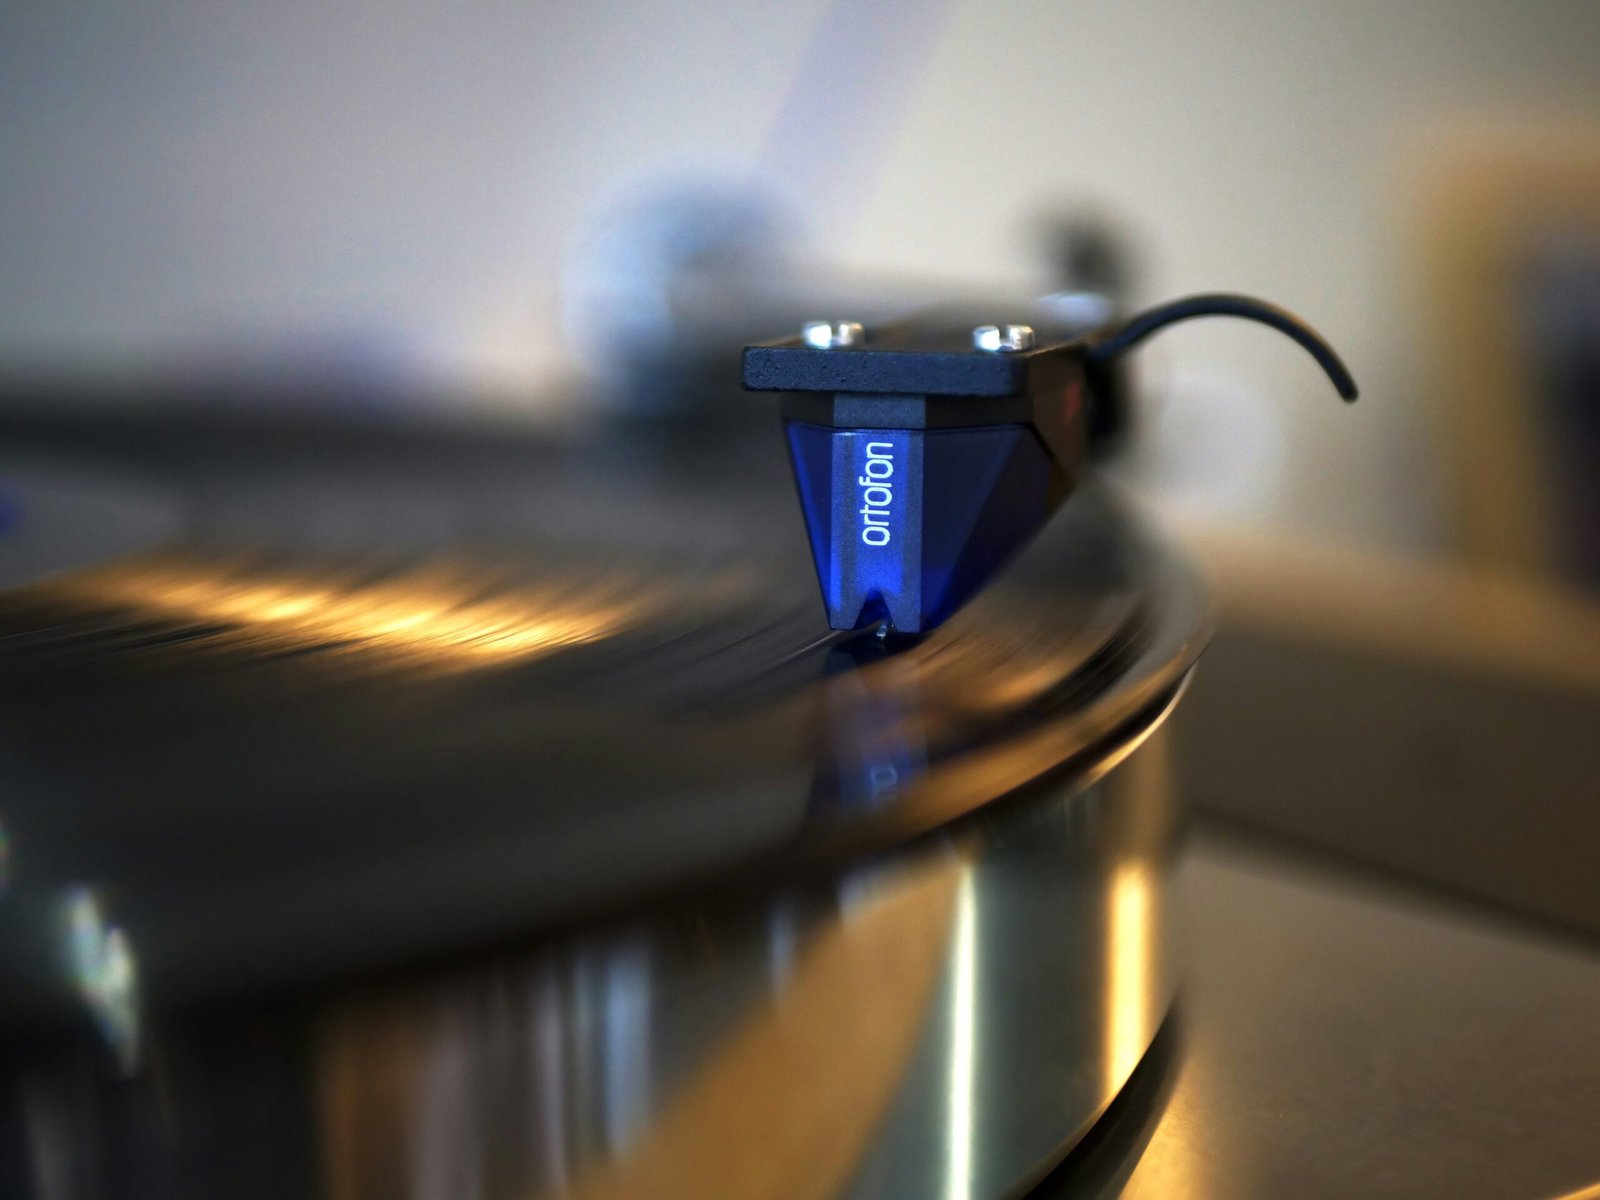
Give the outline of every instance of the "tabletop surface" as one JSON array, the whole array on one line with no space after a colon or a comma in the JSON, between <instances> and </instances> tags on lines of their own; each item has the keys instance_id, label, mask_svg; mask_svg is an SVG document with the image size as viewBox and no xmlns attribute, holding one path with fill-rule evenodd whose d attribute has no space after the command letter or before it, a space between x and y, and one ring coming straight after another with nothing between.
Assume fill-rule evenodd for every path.
<instances>
[{"instance_id":1,"label":"tabletop surface","mask_svg":"<svg viewBox=\"0 0 1600 1200\"><path fill-rule=\"evenodd\" d=\"M1548 1200L1586 1192L1600 1180L1600 954L1584 947L1343 871L1336 872L1273 849L1203 835L1193 844L1177 885L1182 977L1175 1044L1154 1060L1118 1129L1118 1113L1039 1191L1039 1200L1118 1195L1133 1198L1363 1197Z\"/></svg>"}]
</instances>

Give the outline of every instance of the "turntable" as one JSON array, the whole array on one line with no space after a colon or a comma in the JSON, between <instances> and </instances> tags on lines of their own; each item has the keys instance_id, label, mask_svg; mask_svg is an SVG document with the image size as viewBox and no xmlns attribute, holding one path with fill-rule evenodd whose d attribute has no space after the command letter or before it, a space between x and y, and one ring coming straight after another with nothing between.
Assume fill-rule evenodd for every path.
<instances>
[{"instance_id":1,"label":"turntable","mask_svg":"<svg viewBox=\"0 0 1600 1200\"><path fill-rule=\"evenodd\" d=\"M779 438L760 435L666 450L616 429L568 441L283 418L206 423L186 415L96 422L93 443L46 415L12 419L3 647L7 863L0 1011L16 1105L3 1120L8 1194L39 1194L58 1177L69 1194L394 1195L420 1187L495 1195L791 1195L864 1195L1003 1194L1042 1175L1111 1101L1157 1034L1170 1000L1161 891L1177 832L1158 731L1203 643L1208 608L1197 579L1104 495L1087 489L999 582L930 636L908 646L822 623Z\"/></svg>"},{"instance_id":2,"label":"turntable","mask_svg":"<svg viewBox=\"0 0 1600 1200\"><path fill-rule=\"evenodd\" d=\"M1323 1110L1293 1110L1269 1059L1290 1020L1252 953L1275 913L1316 915L1318 901L1208 850L1174 883L1182 831L1165 726L1204 645L1211 619L1205 586L1116 496L1072 465L1053 517L989 558L969 593L910 612L865 559L833 577L816 510L795 503L784 442L764 423L678 429L614 419L562 436L286 411L124 401L74 422L45 401L11 405L4 426L0 734L6 786L0 913L0 1194L21 1196L890 1197L1291 1194L1280 1176L1251 1177L1237 1150L1258 1132L1218 1056L1333 1148L1295 1160L1327 1167L1360 1089L1330 1090ZM1204 924L1192 1060L1210 1073L1183 1073L1172 930L1179 906ZM836 441L886 421L859 377L815 426ZM1317 973L1363 957L1336 947L1305 964L1302 1012L1340 1002ZM1540 1159L1555 1172L1582 1157L1563 1142ZM790 419L818 417L785 376ZM1557 988L1559 968L1533 962L1529 975ZM1349 988L1388 986L1351 970Z\"/></svg>"}]
</instances>

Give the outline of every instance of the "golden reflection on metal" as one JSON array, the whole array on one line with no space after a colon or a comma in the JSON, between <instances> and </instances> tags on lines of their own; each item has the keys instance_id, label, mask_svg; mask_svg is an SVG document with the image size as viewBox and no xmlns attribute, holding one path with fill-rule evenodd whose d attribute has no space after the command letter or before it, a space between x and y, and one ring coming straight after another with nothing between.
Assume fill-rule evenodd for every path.
<instances>
[{"instance_id":1,"label":"golden reflection on metal","mask_svg":"<svg viewBox=\"0 0 1600 1200\"><path fill-rule=\"evenodd\" d=\"M329 1200L361 1200L410 1194L415 1168L413 1142L422 1095L421 1081L432 1022L425 1006L401 1001L342 1012L323 1029L317 1052L317 1107L324 1138L324 1191Z\"/></svg>"},{"instance_id":2,"label":"golden reflection on metal","mask_svg":"<svg viewBox=\"0 0 1600 1200\"><path fill-rule=\"evenodd\" d=\"M881 897L822 934L803 952L786 988L735 1031L709 1065L668 1103L646 1141L629 1157L580 1181L571 1194L583 1200L617 1200L645 1195L657 1200L698 1200L719 1194L759 1200L823 1200L840 1192L887 1110L918 1040L925 1011L935 993L961 881L971 873L966 862L952 857L929 861L909 880L892 882Z\"/></svg>"},{"instance_id":3,"label":"golden reflection on metal","mask_svg":"<svg viewBox=\"0 0 1600 1200\"><path fill-rule=\"evenodd\" d=\"M1164 725L1151 734L1143 753L1126 761L1117 777L1123 800L1119 817L1145 843L1142 850L1113 864L1108 887L1106 1049L1106 1086L1118 1090L1145 1053L1164 1014L1152 1001L1165 990L1157 984L1165 955L1160 846L1171 821L1173 787L1169 734Z\"/></svg>"},{"instance_id":4,"label":"golden reflection on metal","mask_svg":"<svg viewBox=\"0 0 1600 1200\"><path fill-rule=\"evenodd\" d=\"M972 869L962 875L956 903L956 925L951 978L952 991L947 1143L946 1200L969 1200L972 1178L972 1155L976 1073L977 971L976 902Z\"/></svg>"},{"instance_id":5,"label":"golden reflection on metal","mask_svg":"<svg viewBox=\"0 0 1600 1200\"><path fill-rule=\"evenodd\" d=\"M1155 1031L1150 996L1156 952L1154 884L1147 863L1129 860L1114 868L1109 897L1107 1031L1106 1038L1107 1058L1106 1085L1118 1089L1142 1057Z\"/></svg>"},{"instance_id":6,"label":"golden reflection on metal","mask_svg":"<svg viewBox=\"0 0 1600 1200\"><path fill-rule=\"evenodd\" d=\"M497 584L484 570L467 565L430 565L375 580L356 580L302 570L251 564L232 571L224 564L192 563L181 560L139 559L75 578L73 596L78 602L137 611L141 615L225 629L219 638L248 644L257 640L308 647L367 647L447 665L526 658L609 636L659 596L619 580L586 588Z\"/></svg>"},{"instance_id":7,"label":"golden reflection on metal","mask_svg":"<svg viewBox=\"0 0 1600 1200\"><path fill-rule=\"evenodd\" d=\"M781 985L733 1020L702 1067L668 1092L641 1139L622 1150L590 1142L586 1160L545 1162L519 1193L526 1199L631 1200L696 1200L734 1195L744 1200L825 1200L839 1194L853 1175L905 1077L947 970L952 933L957 937L956 971L969 998L965 1026L970 1080L976 937L970 863L951 853L934 856L865 890L850 913L805 941ZM404 1193L427 1164L418 1162L418 1123L426 1108L427 1065L462 993L447 992L382 1003L348 1005L321 1024L316 1055L327 1193L332 1200L370 1200ZM555 1084L542 1095L551 1121L581 1122L585 1114L560 1107L573 1098ZM488 1148L457 1143L456 1170ZM627 1097L595 1095L596 1102L654 1103L644 1094ZM606 1079L609 1088L633 1088L631 1075ZM586 1014L568 1010L551 1016L579 1022ZM545 990L538 1004L562 1003ZM604 1005L608 997L591 995L583 1003Z\"/></svg>"}]
</instances>

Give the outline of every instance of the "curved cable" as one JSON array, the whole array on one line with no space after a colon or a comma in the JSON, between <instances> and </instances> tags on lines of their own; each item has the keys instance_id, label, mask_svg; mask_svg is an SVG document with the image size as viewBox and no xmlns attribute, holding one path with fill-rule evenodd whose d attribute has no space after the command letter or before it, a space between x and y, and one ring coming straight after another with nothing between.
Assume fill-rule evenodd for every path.
<instances>
[{"instance_id":1,"label":"curved cable","mask_svg":"<svg viewBox=\"0 0 1600 1200\"><path fill-rule=\"evenodd\" d=\"M1231 316L1252 320L1280 331L1300 345L1318 362L1344 401L1353 402L1360 394L1353 377L1332 347L1308 324L1293 314L1268 302L1244 295L1224 293L1208 293L1178 299L1137 314L1115 329L1088 339L1087 356L1091 362L1104 362L1133 347L1154 333L1176 323L1198 317Z\"/></svg>"}]
</instances>

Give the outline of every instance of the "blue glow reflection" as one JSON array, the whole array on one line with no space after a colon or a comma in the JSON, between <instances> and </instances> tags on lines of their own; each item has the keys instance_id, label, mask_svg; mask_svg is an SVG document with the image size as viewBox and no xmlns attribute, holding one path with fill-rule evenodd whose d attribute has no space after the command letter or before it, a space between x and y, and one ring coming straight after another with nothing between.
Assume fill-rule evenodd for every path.
<instances>
[{"instance_id":1,"label":"blue glow reflection","mask_svg":"<svg viewBox=\"0 0 1600 1200\"><path fill-rule=\"evenodd\" d=\"M137 991L137 972L131 948L124 930L106 923L99 899L90 888L79 885L68 890L63 905L68 964L74 983L123 1072L131 1075L137 1068L140 1048L140 1028Z\"/></svg>"}]
</instances>

